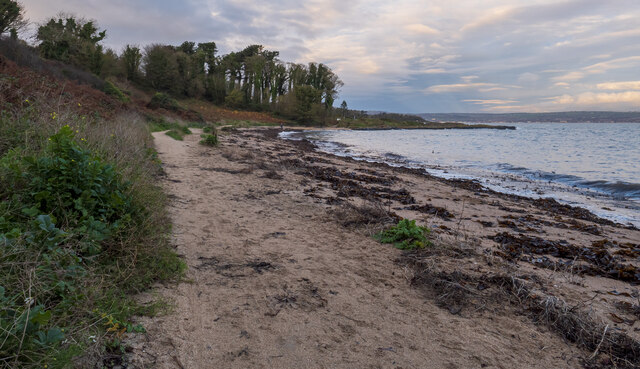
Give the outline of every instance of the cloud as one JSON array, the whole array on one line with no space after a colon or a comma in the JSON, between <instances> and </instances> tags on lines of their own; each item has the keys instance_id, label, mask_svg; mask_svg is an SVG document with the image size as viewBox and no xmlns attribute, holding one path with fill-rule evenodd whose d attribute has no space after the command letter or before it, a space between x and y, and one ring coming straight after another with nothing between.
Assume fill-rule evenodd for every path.
<instances>
[{"instance_id":1,"label":"cloud","mask_svg":"<svg viewBox=\"0 0 640 369\"><path fill-rule=\"evenodd\" d=\"M597 88L601 90L640 90L640 81L627 81L623 82L613 82L601 83L597 85Z\"/></svg>"},{"instance_id":2,"label":"cloud","mask_svg":"<svg viewBox=\"0 0 640 369\"><path fill-rule=\"evenodd\" d=\"M526 72L524 73L520 74L518 78L518 82L526 84L529 84L537 82L540 78L537 74Z\"/></svg>"},{"instance_id":3,"label":"cloud","mask_svg":"<svg viewBox=\"0 0 640 369\"><path fill-rule=\"evenodd\" d=\"M607 61L594 64L583 68L587 73L598 74L605 73L610 70L615 69L627 68L637 66L640 64L640 55L638 56L633 56L621 58L612 59Z\"/></svg>"},{"instance_id":4,"label":"cloud","mask_svg":"<svg viewBox=\"0 0 640 369\"><path fill-rule=\"evenodd\" d=\"M580 108L588 107L610 109L620 108L629 104L637 106L640 104L640 91L623 91L625 92L613 93L602 93L586 92L574 96L567 94L550 98L550 102L555 105L563 105L571 108L575 107Z\"/></svg>"},{"instance_id":5,"label":"cloud","mask_svg":"<svg viewBox=\"0 0 640 369\"><path fill-rule=\"evenodd\" d=\"M425 35L436 35L440 32L428 26L423 24L411 24L406 26L405 25L405 29L411 33Z\"/></svg>"},{"instance_id":6,"label":"cloud","mask_svg":"<svg viewBox=\"0 0 640 369\"><path fill-rule=\"evenodd\" d=\"M585 75L585 73L577 71L573 71L560 76L553 77L552 80L560 81L564 82L565 81L577 81L583 79Z\"/></svg>"},{"instance_id":7,"label":"cloud","mask_svg":"<svg viewBox=\"0 0 640 369\"><path fill-rule=\"evenodd\" d=\"M489 87L494 86L494 84L486 83L461 83L457 84L437 85L431 86L424 90L427 93L437 93L456 92L468 90L477 90L483 87Z\"/></svg>"},{"instance_id":8,"label":"cloud","mask_svg":"<svg viewBox=\"0 0 640 369\"><path fill-rule=\"evenodd\" d=\"M478 105L510 105L515 103L518 101L512 100L476 100L471 99L467 100L462 100L465 102L469 102Z\"/></svg>"}]
</instances>

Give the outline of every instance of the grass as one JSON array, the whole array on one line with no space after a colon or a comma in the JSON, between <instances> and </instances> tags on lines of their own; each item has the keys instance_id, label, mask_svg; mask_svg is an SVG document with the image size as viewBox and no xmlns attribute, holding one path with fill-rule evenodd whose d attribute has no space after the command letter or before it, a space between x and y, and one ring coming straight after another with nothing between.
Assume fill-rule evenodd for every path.
<instances>
[{"instance_id":1,"label":"grass","mask_svg":"<svg viewBox=\"0 0 640 369\"><path fill-rule=\"evenodd\" d=\"M202 123L197 123L181 124L175 121L170 121L163 117L147 116L146 118L149 129L152 132L158 132L170 130L175 130L180 132L183 134L192 134L188 127L200 128L205 125Z\"/></svg>"},{"instance_id":2,"label":"grass","mask_svg":"<svg viewBox=\"0 0 640 369\"><path fill-rule=\"evenodd\" d=\"M138 304L131 296L150 287L154 282L180 279L186 267L170 245L165 193L155 183L160 172L149 132L142 118L130 112L109 120L78 115L74 110L58 111L55 100L35 96L22 106L3 106L0 120L0 251L0 368L36 368L93 367L101 355L118 353L124 335L145 329L130 322L133 315L155 315L166 309L166 303L161 301L148 305Z\"/></svg>"},{"instance_id":3,"label":"grass","mask_svg":"<svg viewBox=\"0 0 640 369\"><path fill-rule=\"evenodd\" d=\"M181 141L183 140L184 136L185 135L183 131L175 129L174 129L167 131L165 134L170 137L176 140Z\"/></svg>"}]
</instances>

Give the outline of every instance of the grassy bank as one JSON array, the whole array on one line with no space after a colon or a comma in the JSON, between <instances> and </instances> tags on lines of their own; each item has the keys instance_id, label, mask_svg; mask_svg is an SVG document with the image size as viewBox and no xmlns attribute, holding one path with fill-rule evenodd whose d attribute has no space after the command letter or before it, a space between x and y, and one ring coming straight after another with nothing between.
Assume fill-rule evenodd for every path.
<instances>
[{"instance_id":1,"label":"grassy bank","mask_svg":"<svg viewBox=\"0 0 640 369\"><path fill-rule=\"evenodd\" d=\"M24 77L3 75L0 123L0 368L42 368L89 367L107 365L107 360L116 360L123 349L120 342L126 332L143 331L144 327L131 325L130 316L160 313L167 304L161 301L141 306L132 299L133 295L150 287L154 282L179 279L185 267L168 242L170 224L165 211L166 197L157 184L157 176L161 173L146 120L137 114L123 110L112 116L100 110L88 111L81 103L66 95L50 96L59 82L43 76L37 81L24 81ZM19 88L23 90L21 96L10 95ZM48 89L28 88L46 84Z\"/></svg>"}]
</instances>

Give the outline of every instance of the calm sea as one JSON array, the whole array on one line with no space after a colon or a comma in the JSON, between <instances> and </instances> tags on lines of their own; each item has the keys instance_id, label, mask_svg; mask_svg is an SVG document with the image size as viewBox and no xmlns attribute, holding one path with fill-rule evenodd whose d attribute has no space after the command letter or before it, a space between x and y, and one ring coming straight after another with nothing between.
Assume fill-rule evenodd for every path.
<instances>
[{"instance_id":1,"label":"calm sea","mask_svg":"<svg viewBox=\"0 0 640 369\"><path fill-rule=\"evenodd\" d=\"M283 137L294 139L303 137L315 141L322 150L365 160L386 162L391 164L425 168L428 172L441 177L476 179L490 189L533 197L552 197L569 204L585 207L599 215L623 223L630 223L640 226L640 123L593 123L571 124L549 123L515 123L517 130L495 130L491 129L463 130L319 131L300 133L284 132Z\"/></svg>"}]
</instances>

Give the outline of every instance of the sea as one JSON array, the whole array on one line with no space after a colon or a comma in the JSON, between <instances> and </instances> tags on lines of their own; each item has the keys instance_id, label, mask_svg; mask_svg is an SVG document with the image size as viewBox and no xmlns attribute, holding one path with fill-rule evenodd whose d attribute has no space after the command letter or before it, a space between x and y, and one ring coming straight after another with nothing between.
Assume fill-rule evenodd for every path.
<instances>
[{"instance_id":1,"label":"sea","mask_svg":"<svg viewBox=\"0 0 640 369\"><path fill-rule=\"evenodd\" d=\"M307 139L314 142L321 151L365 161L384 162L391 165L422 168L434 176L477 180L485 187L496 191L536 198L549 197L570 205L583 207L604 218L624 224L630 224L640 227L640 123L508 123L516 130L482 129L411 130L325 130L298 132L282 132L281 137L289 139Z\"/></svg>"}]
</instances>

